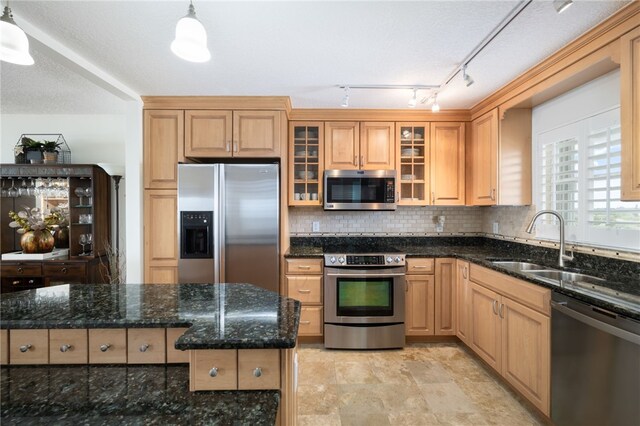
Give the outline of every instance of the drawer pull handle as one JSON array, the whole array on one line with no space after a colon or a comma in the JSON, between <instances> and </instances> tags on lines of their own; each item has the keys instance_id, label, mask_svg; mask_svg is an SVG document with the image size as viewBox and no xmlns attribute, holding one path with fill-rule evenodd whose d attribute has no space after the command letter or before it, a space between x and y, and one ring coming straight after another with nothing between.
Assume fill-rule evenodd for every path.
<instances>
[{"instance_id":1,"label":"drawer pull handle","mask_svg":"<svg viewBox=\"0 0 640 426\"><path fill-rule=\"evenodd\" d=\"M466 265L463 269L463 278L466 279L468 278L468 271Z\"/></svg>"},{"instance_id":2,"label":"drawer pull handle","mask_svg":"<svg viewBox=\"0 0 640 426\"><path fill-rule=\"evenodd\" d=\"M25 353L31 349L32 347L32 345L30 344L25 344L27 345L23 345L19 347L20 352Z\"/></svg>"},{"instance_id":3,"label":"drawer pull handle","mask_svg":"<svg viewBox=\"0 0 640 426\"><path fill-rule=\"evenodd\" d=\"M213 367L209 372L210 377L216 377L218 374L218 369L217 367Z\"/></svg>"},{"instance_id":4,"label":"drawer pull handle","mask_svg":"<svg viewBox=\"0 0 640 426\"><path fill-rule=\"evenodd\" d=\"M306 270L310 270L311 268L311 266L305 265L298 265L298 269Z\"/></svg>"},{"instance_id":5,"label":"drawer pull handle","mask_svg":"<svg viewBox=\"0 0 640 426\"><path fill-rule=\"evenodd\" d=\"M62 269L61 267L61 272L66 274L68 270L66 269L68 268L64 267Z\"/></svg>"},{"instance_id":6,"label":"drawer pull handle","mask_svg":"<svg viewBox=\"0 0 640 426\"><path fill-rule=\"evenodd\" d=\"M63 353L73 349L73 346L70 344L64 344L60 347L60 351L63 352Z\"/></svg>"},{"instance_id":7,"label":"drawer pull handle","mask_svg":"<svg viewBox=\"0 0 640 426\"><path fill-rule=\"evenodd\" d=\"M311 292L311 290L305 289L298 289L299 294L300 293L307 294Z\"/></svg>"},{"instance_id":8,"label":"drawer pull handle","mask_svg":"<svg viewBox=\"0 0 640 426\"><path fill-rule=\"evenodd\" d=\"M418 269L425 269L428 267L425 265L415 265L411 268Z\"/></svg>"},{"instance_id":9,"label":"drawer pull handle","mask_svg":"<svg viewBox=\"0 0 640 426\"><path fill-rule=\"evenodd\" d=\"M21 274L22 272L23 274L24 269L22 267L18 267L17 270L17 272Z\"/></svg>"},{"instance_id":10,"label":"drawer pull handle","mask_svg":"<svg viewBox=\"0 0 640 426\"><path fill-rule=\"evenodd\" d=\"M111 346L111 344L104 344L99 347L99 348L101 352L106 352Z\"/></svg>"},{"instance_id":11,"label":"drawer pull handle","mask_svg":"<svg viewBox=\"0 0 640 426\"><path fill-rule=\"evenodd\" d=\"M258 367L254 369L253 374L256 378L258 378L262 376L262 369L259 367Z\"/></svg>"},{"instance_id":12,"label":"drawer pull handle","mask_svg":"<svg viewBox=\"0 0 640 426\"><path fill-rule=\"evenodd\" d=\"M300 324L304 324L307 325L311 323L311 321L300 321Z\"/></svg>"},{"instance_id":13,"label":"drawer pull handle","mask_svg":"<svg viewBox=\"0 0 640 426\"><path fill-rule=\"evenodd\" d=\"M497 300L494 300L492 303L492 307L494 314L498 315L497 304L498 304Z\"/></svg>"},{"instance_id":14,"label":"drawer pull handle","mask_svg":"<svg viewBox=\"0 0 640 426\"><path fill-rule=\"evenodd\" d=\"M500 304L499 309L499 317L503 319L504 319L503 313L504 305L505 304Z\"/></svg>"},{"instance_id":15,"label":"drawer pull handle","mask_svg":"<svg viewBox=\"0 0 640 426\"><path fill-rule=\"evenodd\" d=\"M149 349L150 345L148 344L144 344L140 346L139 351L141 352L145 352Z\"/></svg>"}]
</instances>

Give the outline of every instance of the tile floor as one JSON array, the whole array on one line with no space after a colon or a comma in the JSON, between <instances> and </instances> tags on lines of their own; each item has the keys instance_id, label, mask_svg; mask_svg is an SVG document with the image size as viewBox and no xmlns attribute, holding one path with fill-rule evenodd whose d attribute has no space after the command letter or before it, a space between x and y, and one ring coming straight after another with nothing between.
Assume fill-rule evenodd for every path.
<instances>
[{"instance_id":1,"label":"tile floor","mask_svg":"<svg viewBox=\"0 0 640 426\"><path fill-rule=\"evenodd\" d=\"M516 395L493 377L491 373L463 347L455 343L411 344L403 350L371 351L346 351L326 350L320 345L301 345L299 352L298 422L300 426L363 425L402 425L406 426L439 425L500 425L511 426L544 424L543 420L523 406Z\"/></svg>"}]
</instances>

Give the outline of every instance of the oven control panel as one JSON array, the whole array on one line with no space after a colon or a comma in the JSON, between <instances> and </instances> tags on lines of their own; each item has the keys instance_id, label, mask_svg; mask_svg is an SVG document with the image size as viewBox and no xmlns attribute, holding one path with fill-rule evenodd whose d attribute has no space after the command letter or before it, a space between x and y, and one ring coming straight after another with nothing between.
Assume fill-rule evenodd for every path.
<instances>
[{"instance_id":1,"label":"oven control panel","mask_svg":"<svg viewBox=\"0 0 640 426\"><path fill-rule=\"evenodd\" d=\"M325 266L344 267L373 266L405 266L405 255L396 253L394 254L325 254Z\"/></svg>"}]
</instances>

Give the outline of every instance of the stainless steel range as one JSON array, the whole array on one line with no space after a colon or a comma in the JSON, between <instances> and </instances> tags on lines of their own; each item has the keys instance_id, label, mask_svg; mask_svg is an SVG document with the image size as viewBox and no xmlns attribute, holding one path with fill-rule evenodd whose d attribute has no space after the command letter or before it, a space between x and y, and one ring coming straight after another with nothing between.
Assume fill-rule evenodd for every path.
<instances>
[{"instance_id":1,"label":"stainless steel range","mask_svg":"<svg viewBox=\"0 0 640 426\"><path fill-rule=\"evenodd\" d=\"M365 349L402 348L405 343L405 254L394 252L348 254L344 253L325 254L324 283L324 335L326 348L347 349Z\"/></svg>"}]
</instances>

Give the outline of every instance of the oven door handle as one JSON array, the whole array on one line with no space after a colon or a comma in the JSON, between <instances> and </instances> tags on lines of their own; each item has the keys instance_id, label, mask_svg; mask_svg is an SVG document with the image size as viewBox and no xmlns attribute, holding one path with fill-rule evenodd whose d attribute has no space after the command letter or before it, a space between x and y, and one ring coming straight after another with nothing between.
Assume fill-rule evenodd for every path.
<instances>
[{"instance_id":1,"label":"oven door handle","mask_svg":"<svg viewBox=\"0 0 640 426\"><path fill-rule=\"evenodd\" d=\"M399 277L401 276L403 277L407 274L403 273L384 273L380 274L370 273L357 273L353 274L345 273L330 273L328 272L324 274L327 276L333 276L340 277L344 276L349 277Z\"/></svg>"}]
</instances>

